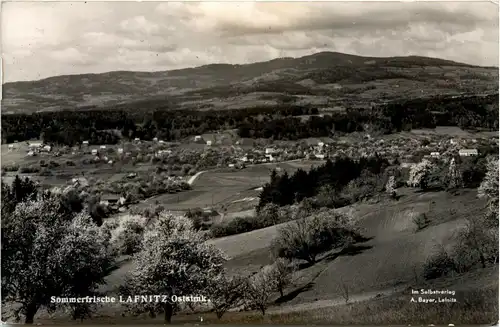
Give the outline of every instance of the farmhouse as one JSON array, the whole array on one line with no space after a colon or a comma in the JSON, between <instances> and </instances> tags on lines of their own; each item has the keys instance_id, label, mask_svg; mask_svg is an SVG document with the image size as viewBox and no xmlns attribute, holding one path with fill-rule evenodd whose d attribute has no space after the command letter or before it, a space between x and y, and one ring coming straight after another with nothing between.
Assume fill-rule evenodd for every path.
<instances>
[{"instance_id":1,"label":"farmhouse","mask_svg":"<svg viewBox=\"0 0 500 327\"><path fill-rule=\"evenodd\" d=\"M97 155L98 154L98 150L96 149L92 149L91 152L92 155Z\"/></svg>"},{"instance_id":2,"label":"farmhouse","mask_svg":"<svg viewBox=\"0 0 500 327\"><path fill-rule=\"evenodd\" d=\"M154 137L156 138L153 138L153 140L154 142L158 142L158 138Z\"/></svg>"},{"instance_id":3,"label":"farmhouse","mask_svg":"<svg viewBox=\"0 0 500 327\"><path fill-rule=\"evenodd\" d=\"M212 145L212 141L208 140L207 139L206 144L207 146L211 146Z\"/></svg>"},{"instance_id":4,"label":"farmhouse","mask_svg":"<svg viewBox=\"0 0 500 327\"><path fill-rule=\"evenodd\" d=\"M228 165L229 168L233 168L236 166L234 165L236 164L232 163Z\"/></svg>"},{"instance_id":5,"label":"farmhouse","mask_svg":"<svg viewBox=\"0 0 500 327\"><path fill-rule=\"evenodd\" d=\"M266 148L265 151L266 154L272 154L276 152L276 149L272 148Z\"/></svg>"},{"instance_id":6,"label":"farmhouse","mask_svg":"<svg viewBox=\"0 0 500 327\"><path fill-rule=\"evenodd\" d=\"M101 145L100 148L101 149L106 149L106 146L105 145Z\"/></svg>"},{"instance_id":7,"label":"farmhouse","mask_svg":"<svg viewBox=\"0 0 500 327\"><path fill-rule=\"evenodd\" d=\"M198 142L202 141L202 137L199 135L198 135L194 137L194 142Z\"/></svg>"},{"instance_id":8,"label":"farmhouse","mask_svg":"<svg viewBox=\"0 0 500 327\"><path fill-rule=\"evenodd\" d=\"M14 145L13 144L9 144L8 147L9 151L14 149Z\"/></svg>"},{"instance_id":9,"label":"farmhouse","mask_svg":"<svg viewBox=\"0 0 500 327\"><path fill-rule=\"evenodd\" d=\"M135 138L134 141L136 142L140 142L140 138Z\"/></svg>"},{"instance_id":10,"label":"farmhouse","mask_svg":"<svg viewBox=\"0 0 500 327\"><path fill-rule=\"evenodd\" d=\"M459 155L462 156L477 156L478 154L478 153L477 149L463 149L459 150Z\"/></svg>"},{"instance_id":11,"label":"farmhouse","mask_svg":"<svg viewBox=\"0 0 500 327\"><path fill-rule=\"evenodd\" d=\"M89 146L87 145L89 145L89 141L85 140L87 141L83 141L82 144L83 145Z\"/></svg>"},{"instance_id":12,"label":"farmhouse","mask_svg":"<svg viewBox=\"0 0 500 327\"><path fill-rule=\"evenodd\" d=\"M431 152L430 155L432 157L439 157L440 155L440 153L438 152Z\"/></svg>"},{"instance_id":13,"label":"farmhouse","mask_svg":"<svg viewBox=\"0 0 500 327\"><path fill-rule=\"evenodd\" d=\"M123 154L124 150L123 148L118 148L117 150L118 154Z\"/></svg>"},{"instance_id":14,"label":"farmhouse","mask_svg":"<svg viewBox=\"0 0 500 327\"><path fill-rule=\"evenodd\" d=\"M49 145L47 145L45 146L40 150L47 152L50 152L51 150L51 146Z\"/></svg>"}]
</instances>

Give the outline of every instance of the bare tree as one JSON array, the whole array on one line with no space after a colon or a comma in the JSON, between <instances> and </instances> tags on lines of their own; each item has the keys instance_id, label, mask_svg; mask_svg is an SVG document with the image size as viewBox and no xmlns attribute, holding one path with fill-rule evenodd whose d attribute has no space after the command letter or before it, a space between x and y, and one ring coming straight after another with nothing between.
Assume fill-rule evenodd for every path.
<instances>
[{"instance_id":1,"label":"bare tree","mask_svg":"<svg viewBox=\"0 0 500 327\"><path fill-rule=\"evenodd\" d=\"M340 285L341 287L342 295L346 303L348 303L350 298L349 295L349 287L347 283L346 283L341 279Z\"/></svg>"},{"instance_id":2,"label":"bare tree","mask_svg":"<svg viewBox=\"0 0 500 327\"><path fill-rule=\"evenodd\" d=\"M275 291L279 292L280 296L283 297L284 295L284 290L291 284L292 278L292 274L294 270L294 266L289 263L288 260L281 258L277 258L273 264L270 269L270 276L275 287Z\"/></svg>"},{"instance_id":3,"label":"bare tree","mask_svg":"<svg viewBox=\"0 0 500 327\"><path fill-rule=\"evenodd\" d=\"M242 304L244 299L244 293L246 284L246 280L241 277L229 277L225 274L221 274L214 282L208 292L211 303L218 319L221 319L224 314L230 309L238 306Z\"/></svg>"},{"instance_id":4,"label":"bare tree","mask_svg":"<svg viewBox=\"0 0 500 327\"><path fill-rule=\"evenodd\" d=\"M250 277L247 281L245 291L245 299L247 303L252 309L256 309L260 311L264 316L267 309L272 295L275 288L271 272L271 266L266 266L258 273Z\"/></svg>"}]
</instances>

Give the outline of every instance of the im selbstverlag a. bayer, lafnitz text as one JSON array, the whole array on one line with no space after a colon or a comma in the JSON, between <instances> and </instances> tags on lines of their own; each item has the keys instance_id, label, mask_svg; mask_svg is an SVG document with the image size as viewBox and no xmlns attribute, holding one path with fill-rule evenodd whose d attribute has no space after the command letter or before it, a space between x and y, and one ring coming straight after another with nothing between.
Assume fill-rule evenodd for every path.
<instances>
[{"instance_id":1,"label":"im selbstverlag a. bayer, lafnitz text","mask_svg":"<svg viewBox=\"0 0 500 327\"><path fill-rule=\"evenodd\" d=\"M75 297L63 297L51 296L51 303L162 303L185 302L209 302L211 300L202 295L191 296L163 295L136 295L134 296L97 296Z\"/></svg>"}]
</instances>

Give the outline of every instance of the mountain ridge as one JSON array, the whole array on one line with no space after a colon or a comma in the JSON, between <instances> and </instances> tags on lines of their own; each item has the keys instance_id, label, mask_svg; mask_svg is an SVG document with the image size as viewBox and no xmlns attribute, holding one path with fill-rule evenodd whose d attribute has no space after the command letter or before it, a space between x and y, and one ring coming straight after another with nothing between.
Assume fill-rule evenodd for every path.
<instances>
[{"instance_id":1,"label":"mountain ridge","mask_svg":"<svg viewBox=\"0 0 500 327\"><path fill-rule=\"evenodd\" d=\"M381 86L377 84L390 84L398 80L404 84L410 81L416 84L409 88L427 87L419 84L427 82L442 84L451 83L455 92L474 92L478 84L478 92L484 92L488 88L485 84L498 81L498 68L476 66L443 59L418 56L376 57L368 57L336 52L319 52L314 54L295 58L278 58L267 61L244 64L233 64L217 63L182 69L150 72L130 71L118 71L54 76L34 81L11 82L3 84L2 112L32 112L73 108L77 109L83 106L108 106L117 103L139 100L151 97L166 96L173 98L181 97L186 105L201 98L197 93L203 94L201 100L241 97L253 93L258 97L260 93L292 93L293 95L320 96L339 99L339 91L322 90L332 83L341 85L348 94L354 89L366 88L371 83L379 89L387 89L393 86ZM377 94L365 96L377 99ZM463 80L468 85L464 88L461 84Z\"/></svg>"}]
</instances>

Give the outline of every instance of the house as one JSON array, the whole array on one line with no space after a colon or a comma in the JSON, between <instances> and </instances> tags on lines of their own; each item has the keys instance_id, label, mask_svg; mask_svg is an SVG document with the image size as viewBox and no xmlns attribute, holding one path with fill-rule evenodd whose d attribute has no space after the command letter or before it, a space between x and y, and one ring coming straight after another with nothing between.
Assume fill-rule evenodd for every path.
<instances>
[{"instance_id":1,"label":"house","mask_svg":"<svg viewBox=\"0 0 500 327\"><path fill-rule=\"evenodd\" d=\"M38 148L42 147L42 143L38 143L38 142L36 143L29 143L29 148Z\"/></svg>"},{"instance_id":2,"label":"house","mask_svg":"<svg viewBox=\"0 0 500 327\"><path fill-rule=\"evenodd\" d=\"M87 146L89 145L89 141L87 140L86 140L82 142L82 145Z\"/></svg>"},{"instance_id":3,"label":"house","mask_svg":"<svg viewBox=\"0 0 500 327\"><path fill-rule=\"evenodd\" d=\"M8 146L8 150L10 151L14 149L14 145L13 144L9 144Z\"/></svg>"},{"instance_id":4,"label":"house","mask_svg":"<svg viewBox=\"0 0 500 327\"><path fill-rule=\"evenodd\" d=\"M452 145L456 145L457 144L456 140L452 139L450 139L450 144Z\"/></svg>"},{"instance_id":5,"label":"house","mask_svg":"<svg viewBox=\"0 0 500 327\"><path fill-rule=\"evenodd\" d=\"M315 154L315 157L318 159L324 159L325 157L325 155L323 154Z\"/></svg>"},{"instance_id":6,"label":"house","mask_svg":"<svg viewBox=\"0 0 500 327\"><path fill-rule=\"evenodd\" d=\"M478 154L478 153L477 149L463 149L459 150L459 155L462 156L477 156Z\"/></svg>"},{"instance_id":7,"label":"house","mask_svg":"<svg viewBox=\"0 0 500 327\"><path fill-rule=\"evenodd\" d=\"M153 140L154 142L158 142L158 138L154 137L156 138L153 138Z\"/></svg>"},{"instance_id":8,"label":"house","mask_svg":"<svg viewBox=\"0 0 500 327\"><path fill-rule=\"evenodd\" d=\"M27 156L35 156L36 154L35 155L34 151L29 151L27 154Z\"/></svg>"},{"instance_id":9,"label":"house","mask_svg":"<svg viewBox=\"0 0 500 327\"><path fill-rule=\"evenodd\" d=\"M120 198L118 195L112 194L106 194L102 196L101 197L101 204L110 205L115 205L119 203Z\"/></svg>"},{"instance_id":10,"label":"house","mask_svg":"<svg viewBox=\"0 0 500 327\"><path fill-rule=\"evenodd\" d=\"M236 164L232 163L228 165L229 168L233 168L236 166L234 165Z\"/></svg>"},{"instance_id":11,"label":"house","mask_svg":"<svg viewBox=\"0 0 500 327\"><path fill-rule=\"evenodd\" d=\"M98 150L96 149L92 149L91 152L91 154L95 156L96 155L98 154Z\"/></svg>"},{"instance_id":12,"label":"house","mask_svg":"<svg viewBox=\"0 0 500 327\"><path fill-rule=\"evenodd\" d=\"M157 141L161 144L163 144L165 142L162 140Z\"/></svg>"},{"instance_id":13,"label":"house","mask_svg":"<svg viewBox=\"0 0 500 327\"><path fill-rule=\"evenodd\" d=\"M194 137L194 142L197 142L202 141L202 137L199 135L198 135Z\"/></svg>"},{"instance_id":14,"label":"house","mask_svg":"<svg viewBox=\"0 0 500 327\"><path fill-rule=\"evenodd\" d=\"M277 151L273 148L266 148L265 151L266 154L272 154L276 152Z\"/></svg>"},{"instance_id":15,"label":"house","mask_svg":"<svg viewBox=\"0 0 500 327\"><path fill-rule=\"evenodd\" d=\"M105 145L101 145L100 148L100 149L104 149L102 150L106 149L106 146Z\"/></svg>"},{"instance_id":16,"label":"house","mask_svg":"<svg viewBox=\"0 0 500 327\"><path fill-rule=\"evenodd\" d=\"M118 154L123 154L124 150L123 148L118 148L117 150Z\"/></svg>"},{"instance_id":17,"label":"house","mask_svg":"<svg viewBox=\"0 0 500 327\"><path fill-rule=\"evenodd\" d=\"M206 140L206 145L209 146L211 146L212 145L212 141L208 140L207 142Z\"/></svg>"},{"instance_id":18,"label":"house","mask_svg":"<svg viewBox=\"0 0 500 327\"><path fill-rule=\"evenodd\" d=\"M322 148L325 144L324 142L318 142L318 147Z\"/></svg>"},{"instance_id":19,"label":"house","mask_svg":"<svg viewBox=\"0 0 500 327\"><path fill-rule=\"evenodd\" d=\"M135 138L134 141L136 142L140 142L140 138Z\"/></svg>"},{"instance_id":20,"label":"house","mask_svg":"<svg viewBox=\"0 0 500 327\"><path fill-rule=\"evenodd\" d=\"M430 155L432 157L439 157L440 155L440 153L438 152L431 152Z\"/></svg>"},{"instance_id":21,"label":"house","mask_svg":"<svg viewBox=\"0 0 500 327\"><path fill-rule=\"evenodd\" d=\"M266 154L265 156L270 162L275 161L275 158L271 155L273 154Z\"/></svg>"},{"instance_id":22,"label":"house","mask_svg":"<svg viewBox=\"0 0 500 327\"><path fill-rule=\"evenodd\" d=\"M249 157L245 156L239 159L243 162L248 162L248 158Z\"/></svg>"},{"instance_id":23,"label":"house","mask_svg":"<svg viewBox=\"0 0 500 327\"><path fill-rule=\"evenodd\" d=\"M51 147L50 145L47 145L43 146L42 150L48 152L50 152L52 148Z\"/></svg>"}]
</instances>

